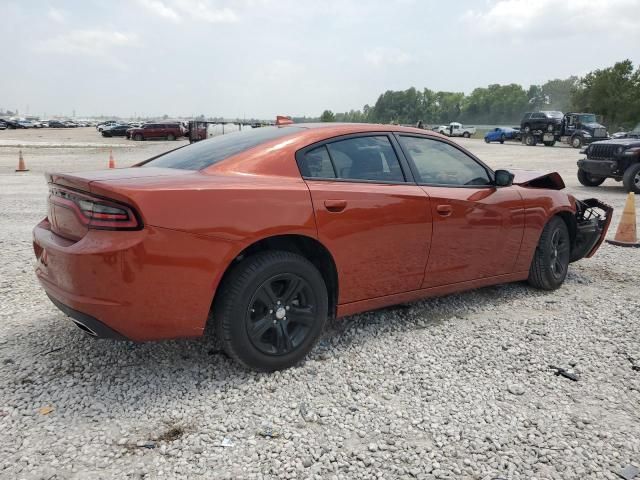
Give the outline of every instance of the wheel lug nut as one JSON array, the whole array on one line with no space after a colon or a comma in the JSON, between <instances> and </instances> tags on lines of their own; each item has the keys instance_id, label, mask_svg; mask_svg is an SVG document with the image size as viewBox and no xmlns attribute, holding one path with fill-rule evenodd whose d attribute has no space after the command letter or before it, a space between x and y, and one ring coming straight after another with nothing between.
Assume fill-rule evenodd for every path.
<instances>
[{"instance_id":1,"label":"wheel lug nut","mask_svg":"<svg viewBox=\"0 0 640 480\"><path fill-rule=\"evenodd\" d=\"M290 310L290 306L286 306L286 308L285 306L286 310Z\"/></svg>"}]
</instances>

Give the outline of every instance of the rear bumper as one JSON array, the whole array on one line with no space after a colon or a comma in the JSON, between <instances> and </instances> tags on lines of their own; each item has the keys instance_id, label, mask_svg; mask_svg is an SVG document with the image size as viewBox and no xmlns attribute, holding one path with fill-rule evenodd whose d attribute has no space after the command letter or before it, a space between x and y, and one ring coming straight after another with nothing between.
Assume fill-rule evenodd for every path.
<instances>
[{"instance_id":1,"label":"rear bumper","mask_svg":"<svg viewBox=\"0 0 640 480\"><path fill-rule=\"evenodd\" d=\"M91 230L80 240L74 243L51 232L49 222L45 220L34 228L33 239L34 251L37 259L35 273L41 285L57 307L99 336L139 341L201 336L204 330L215 290L232 253L232 244L218 240L150 226L138 231L117 231Z\"/></svg>"},{"instance_id":2,"label":"rear bumper","mask_svg":"<svg viewBox=\"0 0 640 480\"><path fill-rule=\"evenodd\" d=\"M82 330L89 335L96 338L105 338L117 340L126 340L128 339L95 318L91 316L73 309L69 306L65 305L49 294L47 294L49 298L55 306L72 319L75 324Z\"/></svg>"}]
</instances>

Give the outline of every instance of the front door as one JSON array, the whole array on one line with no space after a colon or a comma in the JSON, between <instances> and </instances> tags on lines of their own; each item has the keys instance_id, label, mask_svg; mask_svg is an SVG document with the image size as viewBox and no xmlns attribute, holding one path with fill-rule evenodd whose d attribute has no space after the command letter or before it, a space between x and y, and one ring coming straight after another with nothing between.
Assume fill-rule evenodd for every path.
<instances>
[{"instance_id":1,"label":"front door","mask_svg":"<svg viewBox=\"0 0 640 480\"><path fill-rule=\"evenodd\" d=\"M492 173L487 167L454 145L435 139L401 135L399 141L414 167L414 172L422 187L429 196L433 220L433 233L431 247L423 284L425 288L474 280L512 272L520 249L524 225L524 207L522 198L514 187L497 187L493 185Z\"/></svg>"},{"instance_id":2,"label":"front door","mask_svg":"<svg viewBox=\"0 0 640 480\"><path fill-rule=\"evenodd\" d=\"M430 203L426 192L418 186L407 181L390 137L385 134L354 136L314 147L298 154L298 162L311 194L317 224L319 240L334 254L340 280L338 304L344 304L419 289L422 284L432 232Z\"/></svg>"}]
</instances>

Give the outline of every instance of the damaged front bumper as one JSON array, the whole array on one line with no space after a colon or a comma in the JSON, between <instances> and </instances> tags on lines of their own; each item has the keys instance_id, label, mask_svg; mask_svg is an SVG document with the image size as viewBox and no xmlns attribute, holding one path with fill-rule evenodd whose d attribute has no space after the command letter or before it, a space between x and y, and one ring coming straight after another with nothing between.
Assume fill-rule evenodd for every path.
<instances>
[{"instance_id":1,"label":"damaged front bumper","mask_svg":"<svg viewBox=\"0 0 640 480\"><path fill-rule=\"evenodd\" d=\"M589 199L585 200L576 200L576 211L575 215L576 223L576 233L571 254L571 263L582 258L589 258L594 255L604 240L608 230L611 220L613 211L612 207L596 199Z\"/></svg>"}]
</instances>

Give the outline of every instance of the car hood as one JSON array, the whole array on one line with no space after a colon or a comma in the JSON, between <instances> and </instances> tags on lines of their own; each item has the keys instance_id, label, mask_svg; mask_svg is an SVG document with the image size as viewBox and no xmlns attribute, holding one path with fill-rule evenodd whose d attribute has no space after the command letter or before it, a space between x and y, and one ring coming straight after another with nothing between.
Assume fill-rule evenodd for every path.
<instances>
[{"instance_id":1,"label":"car hood","mask_svg":"<svg viewBox=\"0 0 640 480\"><path fill-rule=\"evenodd\" d=\"M592 143L591 145L609 145L632 146L640 146L640 138L620 138L618 139L604 140Z\"/></svg>"},{"instance_id":2,"label":"car hood","mask_svg":"<svg viewBox=\"0 0 640 480\"><path fill-rule=\"evenodd\" d=\"M513 184L523 187L534 188L540 188L557 190L561 190L565 188L565 185L563 180L559 173L555 172L545 172L522 170L509 170L514 176Z\"/></svg>"},{"instance_id":3,"label":"car hood","mask_svg":"<svg viewBox=\"0 0 640 480\"><path fill-rule=\"evenodd\" d=\"M581 125L585 128L592 129L601 128L605 128L604 126L598 123L584 123Z\"/></svg>"}]
</instances>

